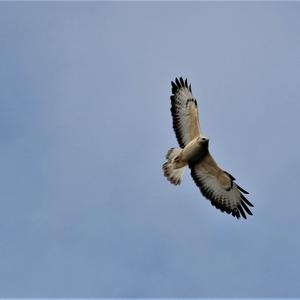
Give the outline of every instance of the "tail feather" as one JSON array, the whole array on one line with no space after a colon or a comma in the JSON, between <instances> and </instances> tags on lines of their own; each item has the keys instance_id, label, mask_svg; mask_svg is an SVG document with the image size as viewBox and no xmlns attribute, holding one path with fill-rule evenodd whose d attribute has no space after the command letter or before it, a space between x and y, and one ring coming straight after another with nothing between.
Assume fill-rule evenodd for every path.
<instances>
[{"instance_id":1,"label":"tail feather","mask_svg":"<svg viewBox=\"0 0 300 300\"><path fill-rule=\"evenodd\" d=\"M182 150L178 148L172 148L167 152L166 157L167 161L163 164L162 168L163 168L164 175L171 183L175 185L179 185L181 183L181 179L185 169L185 167L179 168L175 168L175 165L174 160L177 156Z\"/></svg>"},{"instance_id":2,"label":"tail feather","mask_svg":"<svg viewBox=\"0 0 300 300\"><path fill-rule=\"evenodd\" d=\"M182 150L183 149L177 148L170 148L167 153L166 155L166 159L169 161L170 161L176 157Z\"/></svg>"}]
</instances>

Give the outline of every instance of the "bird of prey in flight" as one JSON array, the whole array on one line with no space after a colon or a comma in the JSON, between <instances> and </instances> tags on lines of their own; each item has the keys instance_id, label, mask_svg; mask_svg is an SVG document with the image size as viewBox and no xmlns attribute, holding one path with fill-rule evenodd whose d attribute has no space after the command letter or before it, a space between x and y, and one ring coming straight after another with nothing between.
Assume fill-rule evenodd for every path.
<instances>
[{"instance_id":1,"label":"bird of prey in flight","mask_svg":"<svg viewBox=\"0 0 300 300\"><path fill-rule=\"evenodd\" d=\"M249 194L235 182L235 178L226 171L219 167L209 152L209 139L203 135L200 128L197 102L192 93L191 85L188 85L187 78L185 82L181 76L180 78L175 78L175 82L171 82L172 86L171 105L171 112L173 120L173 126L180 148L171 148L166 155L166 161L163 165L164 176L174 185L179 185L185 169L188 165L191 171L191 176L203 195L218 209L231 215L239 219L241 216L246 219L246 214L253 215L248 206L253 207L252 203L246 199L245 194Z\"/></svg>"}]
</instances>

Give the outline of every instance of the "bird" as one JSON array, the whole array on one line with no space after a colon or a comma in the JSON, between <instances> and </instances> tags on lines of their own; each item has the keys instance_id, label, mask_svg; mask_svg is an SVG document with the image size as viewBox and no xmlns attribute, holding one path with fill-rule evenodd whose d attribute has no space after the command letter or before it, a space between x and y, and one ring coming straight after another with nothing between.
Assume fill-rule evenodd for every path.
<instances>
[{"instance_id":1,"label":"bird","mask_svg":"<svg viewBox=\"0 0 300 300\"><path fill-rule=\"evenodd\" d=\"M200 126L197 100L193 97L191 84L188 84L187 79L180 77L171 82L171 87L172 93L170 97L171 101L171 111L173 126L179 147L169 149L166 155L166 160L162 166L164 175L171 184L175 185L179 185L186 168L190 169L191 176L205 198L207 198L215 208L232 216L238 219L242 217L247 220L247 215L252 215L250 208L255 206L244 196L249 193L236 183L235 178L228 172L219 167L209 151L209 138L202 134Z\"/></svg>"}]
</instances>

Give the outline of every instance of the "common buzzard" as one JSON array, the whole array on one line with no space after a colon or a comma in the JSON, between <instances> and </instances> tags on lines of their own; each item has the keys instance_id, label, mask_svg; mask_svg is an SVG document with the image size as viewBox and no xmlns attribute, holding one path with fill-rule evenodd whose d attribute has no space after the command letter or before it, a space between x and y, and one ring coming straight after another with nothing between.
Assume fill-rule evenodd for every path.
<instances>
[{"instance_id":1,"label":"common buzzard","mask_svg":"<svg viewBox=\"0 0 300 300\"><path fill-rule=\"evenodd\" d=\"M174 185L179 185L185 169L188 165L191 171L191 176L203 195L210 200L212 205L223 212L225 212L237 218L241 216L246 219L246 214L253 215L248 206L253 207L252 203L245 198L244 194L249 194L235 182L235 178L230 174L219 167L209 152L208 146L210 140L201 133L198 114L197 102L192 93L191 85L188 85L187 78L185 82L181 76L180 78L175 78L175 82L171 82L172 86L171 105L171 112L173 120L173 126L180 148L172 148L167 152L166 161L163 165L163 172L167 179Z\"/></svg>"}]
</instances>

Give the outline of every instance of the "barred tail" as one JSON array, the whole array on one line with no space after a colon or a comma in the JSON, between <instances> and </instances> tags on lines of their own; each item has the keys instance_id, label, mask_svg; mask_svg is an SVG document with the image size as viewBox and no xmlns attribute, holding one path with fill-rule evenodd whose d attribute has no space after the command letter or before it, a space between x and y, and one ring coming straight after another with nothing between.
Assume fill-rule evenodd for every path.
<instances>
[{"instance_id":1,"label":"barred tail","mask_svg":"<svg viewBox=\"0 0 300 300\"><path fill-rule=\"evenodd\" d=\"M174 160L177 156L183 150L179 148L172 148L167 152L166 157L167 161L163 164L162 168L164 173L164 175L171 183L175 185L179 185L181 183L181 179L184 172L185 167L180 168L176 168L176 166Z\"/></svg>"}]
</instances>

